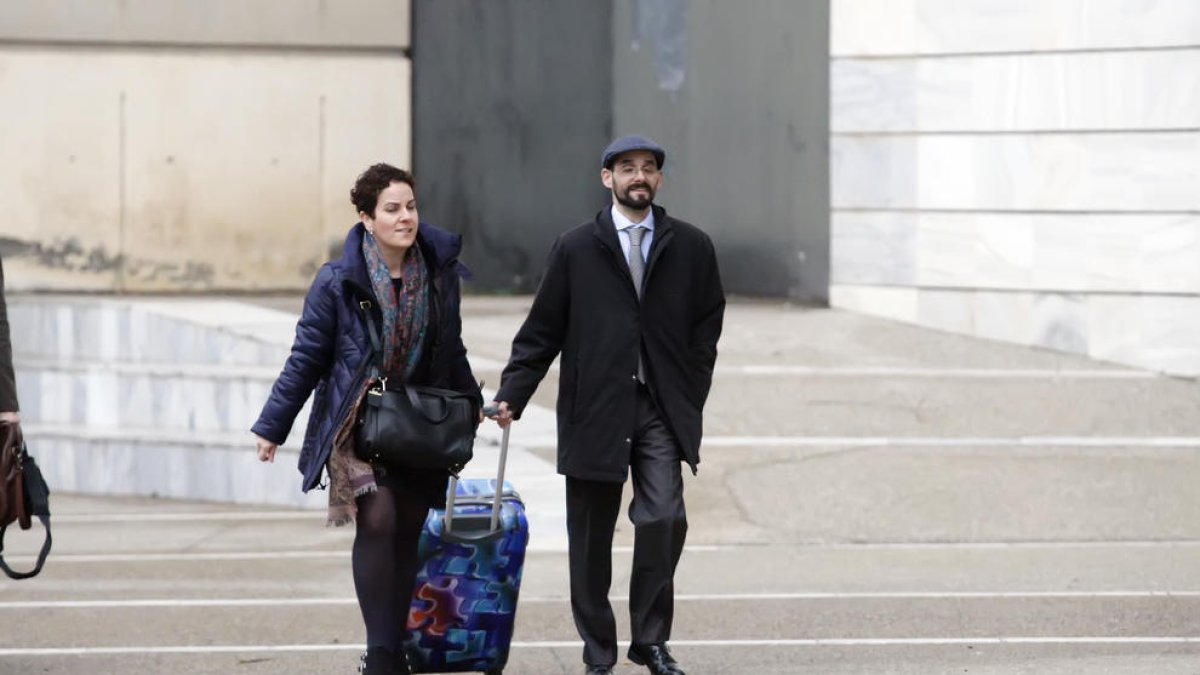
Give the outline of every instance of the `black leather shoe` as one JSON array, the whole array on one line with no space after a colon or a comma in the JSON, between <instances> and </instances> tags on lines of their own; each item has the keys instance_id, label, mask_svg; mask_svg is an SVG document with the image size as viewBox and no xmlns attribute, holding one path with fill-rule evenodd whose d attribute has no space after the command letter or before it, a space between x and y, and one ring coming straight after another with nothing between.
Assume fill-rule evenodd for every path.
<instances>
[{"instance_id":1,"label":"black leather shoe","mask_svg":"<svg viewBox=\"0 0 1200 675\"><path fill-rule=\"evenodd\" d=\"M585 671L585 675L614 675L611 666L587 665Z\"/></svg>"},{"instance_id":2,"label":"black leather shoe","mask_svg":"<svg viewBox=\"0 0 1200 675\"><path fill-rule=\"evenodd\" d=\"M686 675L675 660L670 654L665 644L640 645L631 643L628 653L628 657L634 664L646 666L652 675Z\"/></svg>"}]
</instances>

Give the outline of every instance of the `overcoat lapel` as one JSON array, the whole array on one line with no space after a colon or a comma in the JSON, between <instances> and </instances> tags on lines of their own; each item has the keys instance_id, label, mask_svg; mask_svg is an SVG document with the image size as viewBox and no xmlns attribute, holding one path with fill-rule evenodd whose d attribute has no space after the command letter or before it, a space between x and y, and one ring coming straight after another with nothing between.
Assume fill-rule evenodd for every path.
<instances>
[{"instance_id":1,"label":"overcoat lapel","mask_svg":"<svg viewBox=\"0 0 1200 675\"><path fill-rule=\"evenodd\" d=\"M620 277L624 278L624 285L637 298L637 291L633 285L631 273L629 269L628 262L621 247L611 213L611 207L603 209L598 215L594 223L593 233L602 248L606 249L607 255Z\"/></svg>"}]
</instances>

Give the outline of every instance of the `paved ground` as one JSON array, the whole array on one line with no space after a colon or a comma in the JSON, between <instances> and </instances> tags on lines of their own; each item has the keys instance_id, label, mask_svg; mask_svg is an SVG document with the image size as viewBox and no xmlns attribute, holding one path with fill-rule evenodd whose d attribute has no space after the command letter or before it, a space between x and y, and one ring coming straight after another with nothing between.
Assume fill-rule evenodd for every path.
<instances>
[{"instance_id":1,"label":"paved ground","mask_svg":"<svg viewBox=\"0 0 1200 675\"><path fill-rule=\"evenodd\" d=\"M675 651L691 674L1200 674L1200 407L1200 384L1068 356L969 339L834 311L738 301L729 311L699 477L688 478L689 546L679 569ZM0 673L352 673L363 637L348 572L349 531L326 529L312 512L55 494L56 550L42 578L27 583L0 582ZM561 531L549 524L534 531L509 674L580 673L579 648L570 619ZM494 384L527 298L470 298L465 308L465 335L481 377ZM547 460L554 449L544 424L517 425L513 439ZM614 597L626 594L632 528L621 523ZM551 483L534 462L519 470L512 480ZM8 544L18 563L33 546L32 536L22 533ZM552 408L555 382L549 378L536 402ZM620 675L645 672L623 661ZM294 310L291 298L268 301Z\"/></svg>"}]
</instances>

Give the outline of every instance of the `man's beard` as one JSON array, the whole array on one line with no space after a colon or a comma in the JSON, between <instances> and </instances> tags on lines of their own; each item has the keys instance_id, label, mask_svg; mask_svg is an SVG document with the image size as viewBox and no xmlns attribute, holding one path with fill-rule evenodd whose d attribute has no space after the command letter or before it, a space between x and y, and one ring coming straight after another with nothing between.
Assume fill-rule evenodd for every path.
<instances>
[{"instance_id":1,"label":"man's beard","mask_svg":"<svg viewBox=\"0 0 1200 675\"><path fill-rule=\"evenodd\" d=\"M617 190L615 195L618 203L628 208L641 210L650 206L655 195L654 191L647 185L636 185L626 189L623 193ZM632 191L639 188L646 190L647 197L632 198L629 196Z\"/></svg>"}]
</instances>

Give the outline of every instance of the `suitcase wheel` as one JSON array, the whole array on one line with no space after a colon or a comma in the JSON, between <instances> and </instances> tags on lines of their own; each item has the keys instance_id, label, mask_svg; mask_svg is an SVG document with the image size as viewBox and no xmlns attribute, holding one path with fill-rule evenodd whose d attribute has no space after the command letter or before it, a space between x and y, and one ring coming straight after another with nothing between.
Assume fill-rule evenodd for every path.
<instances>
[{"instance_id":1,"label":"suitcase wheel","mask_svg":"<svg viewBox=\"0 0 1200 675\"><path fill-rule=\"evenodd\" d=\"M500 668L494 668L486 671L484 675L502 675L504 671Z\"/></svg>"}]
</instances>

